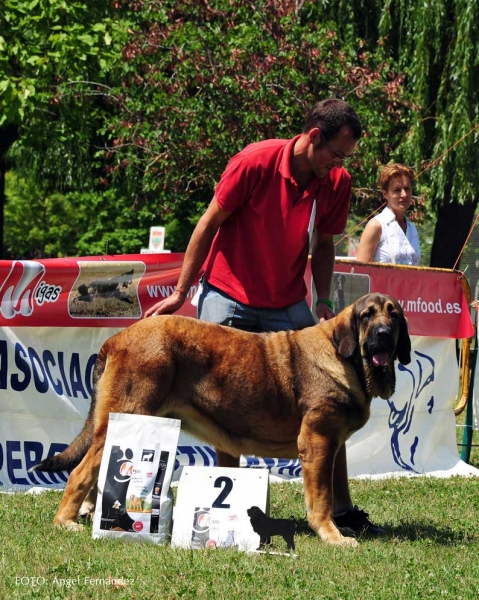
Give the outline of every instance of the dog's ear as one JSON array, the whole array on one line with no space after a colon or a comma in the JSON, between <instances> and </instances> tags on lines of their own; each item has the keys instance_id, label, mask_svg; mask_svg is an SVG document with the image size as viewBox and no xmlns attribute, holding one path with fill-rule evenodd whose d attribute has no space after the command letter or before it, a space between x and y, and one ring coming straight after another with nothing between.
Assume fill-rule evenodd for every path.
<instances>
[{"instance_id":1,"label":"dog's ear","mask_svg":"<svg viewBox=\"0 0 479 600\"><path fill-rule=\"evenodd\" d=\"M407 321L402 312L401 313L400 318L398 340L396 350L397 357L401 364L406 365L411 362L411 344L410 337L408 331Z\"/></svg>"},{"instance_id":2,"label":"dog's ear","mask_svg":"<svg viewBox=\"0 0 479 600\"><path fill-rule=\"evenodd\" d=\"M349 310L343 310L337 317L337 321L332 334L332 342L338 353L342 356L347 358L351 357L356 349L358 342L358 332L356 320L356 312L353 305Z\"/></svg>"}]
</instances>

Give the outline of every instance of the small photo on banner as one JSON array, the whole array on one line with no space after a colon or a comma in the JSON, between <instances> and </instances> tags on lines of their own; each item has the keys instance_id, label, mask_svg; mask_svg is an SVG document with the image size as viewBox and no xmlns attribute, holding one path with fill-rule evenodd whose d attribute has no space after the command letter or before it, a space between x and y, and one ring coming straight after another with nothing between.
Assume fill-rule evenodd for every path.
<instances>
[{"instance_id":1,"label":"small photo on banner","mask_svg":"<svg viewBox=\"0 0 479 600\"><path fill-rule=\"evenodd\" d=\"M359 298L366 294L370 293L370 278L368 275L360 274L354 274L335 272L333 275L333 298L336 314L353 303Z\"/></svg>"},{"instance_id":2,"label":"small photo on banner","mask_svg":"<svg viewBox=\"0 0 479 600\"><path fill-rule=\"evenodd\" d=\"M176 505L174 509L173 520L172 546L197 549L209 549L232 548L241 551L256 551L260 545L260 536L253 530L247 510L256 506L266 513L269 500L269 474L267 469L245 469L214 467L184 467L178 486Z\"/></svg>"},{"instance_id":3,"label":"small photo on banner","mask_svg":"<svg viewBox=\"0 0 479 600\"><path fill-rule=\"evenodd\" d=\"M137 261L127 262L106 262L97 263L89 261L78 261L80 271L78 277L74 284L69 296L68 307L70 316L74 318L140 318L142 313L138 293L138 284L146 269L145 264Z\"/></svg>"}]
</instances>

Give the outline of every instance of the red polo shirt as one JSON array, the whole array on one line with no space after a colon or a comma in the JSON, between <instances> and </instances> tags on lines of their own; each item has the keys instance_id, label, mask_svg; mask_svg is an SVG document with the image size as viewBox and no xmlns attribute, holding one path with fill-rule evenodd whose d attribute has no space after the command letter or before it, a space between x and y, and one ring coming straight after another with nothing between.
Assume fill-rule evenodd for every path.
<instances>
[{"instance_id":1,"label":"red polo shirt","mask_svg":"<svg viewBox=\"0 0 479 600\"><path fill-rule=\"evenodd\" d=\"M307 291L304 278L309 249L308 227L314 199L317 203L315 225L320 233L341 234L346 226L349 209L352 178L344 168L334 168L323 178L314 177L305 191L301 194L290 172L291 159L297 136L291 140L268 140L252 144L233 157L227 166L216 189L215 195L219 208L233 212L219 228L204 266L207 281L242 303L257 308L281 308L296 303L305 297Z\"/></svg>"}]
</instances>

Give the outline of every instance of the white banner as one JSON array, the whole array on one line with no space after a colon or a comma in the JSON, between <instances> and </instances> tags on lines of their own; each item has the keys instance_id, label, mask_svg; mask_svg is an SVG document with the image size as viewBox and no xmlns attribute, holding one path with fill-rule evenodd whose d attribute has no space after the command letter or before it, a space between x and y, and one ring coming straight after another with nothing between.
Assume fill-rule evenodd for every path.
<instances>
[{"instance_id":1,"label":"white banner","mask_svg":"<svg viewBox=\"0 0 479 600\"><path fill-rule=\"evenodd\" d=\"M92 371L97 352L105 340L119 330L110 328L16 328L0 327L0 482L3 490L24 489L34 487L63 488L68 475L28 472L30 468L41 460L64 449L81 430L89 408L92 384ZM350 476L381 476L393 474L433 474L438 475L479 474L478 470L460 461L456 443L453 407L459 384L459 369L457 364L454 339L414 337L411 365L397 367L397 391L389 401L373 399L370 421L348 441L348 466ZM214 449L182 432L179 440L174 480L178 480L182 465L215 465ZM249 467L268 467L273 479L294 479L301 476L299 459L242 457L242 465Z\"/></svg>"}]
</instances>

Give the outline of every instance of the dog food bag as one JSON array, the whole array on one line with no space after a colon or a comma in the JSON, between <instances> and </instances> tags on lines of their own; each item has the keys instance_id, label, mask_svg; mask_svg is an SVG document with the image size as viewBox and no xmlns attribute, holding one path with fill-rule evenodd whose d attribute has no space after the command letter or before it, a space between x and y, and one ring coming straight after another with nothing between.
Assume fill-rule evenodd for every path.
<instances>
[{"instance_id":1,"label":"dog food bag","mask_svg":"<svg viewBox=\"0 0 479 600\"><path fill-rule=\"evenodd\" d=\"M161 544L165 544L170 540L172 523L173 501L173 494L170 486L174 467L181 422L176 419L117 413L110 413L107 433L98 480L98 494L93 525L93 538L108 537Z\"/></svg>"}]
</instances>

